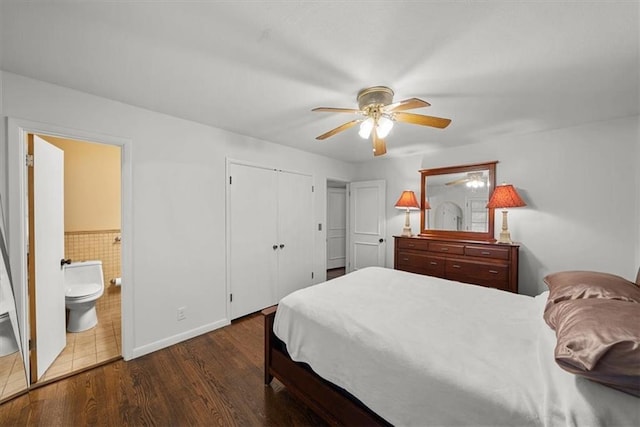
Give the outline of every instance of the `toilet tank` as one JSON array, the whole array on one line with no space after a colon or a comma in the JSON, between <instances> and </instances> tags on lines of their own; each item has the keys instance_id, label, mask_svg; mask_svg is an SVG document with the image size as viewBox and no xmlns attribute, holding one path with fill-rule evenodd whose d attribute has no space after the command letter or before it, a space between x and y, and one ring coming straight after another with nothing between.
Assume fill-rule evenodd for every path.
<instances>
[{"instance_id":1,"label":"toilet tank","mask_svg":"<svg viewBox=\"0 0 640 427\"><path fill-rule=\"evenodd\" d=\"M64 265L64 282L65 286L80 284L87 284L94 283L104 286L104 280L102 266L102 262L99 260L93 260L93 261L71 262L73 263Z\"/></svg>"}]
</instances>

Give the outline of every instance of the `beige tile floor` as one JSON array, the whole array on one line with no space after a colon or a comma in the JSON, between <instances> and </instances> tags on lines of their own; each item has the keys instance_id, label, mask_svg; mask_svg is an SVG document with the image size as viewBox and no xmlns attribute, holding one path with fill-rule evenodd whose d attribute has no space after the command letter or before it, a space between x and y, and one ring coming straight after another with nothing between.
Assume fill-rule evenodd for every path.
<instances>
[{"instance_id":1,"label":"beige tile floor","mask_svg":"<svg viewBox=\"0 0 640 427\"><path fill-rule=\"evenodd\" d=\"M26 376L20 352L17 351L12 354L0 357L0 401L26 389Z\"/></svg>"},{"instance_id":2,"label":"beige tile floor","mask_svg":"<svg viewBox=\"0 0 640 427\"><path fill-rule=\"evenodd\" d=\"M108 284L103 295L96 304L98 320L97 326L89 330L77 333L66 332L67 344L65 348L45 373L39 382L47 381L99 364L122 354L121 345L121 288Z\"/></svg>"}]
</instances>

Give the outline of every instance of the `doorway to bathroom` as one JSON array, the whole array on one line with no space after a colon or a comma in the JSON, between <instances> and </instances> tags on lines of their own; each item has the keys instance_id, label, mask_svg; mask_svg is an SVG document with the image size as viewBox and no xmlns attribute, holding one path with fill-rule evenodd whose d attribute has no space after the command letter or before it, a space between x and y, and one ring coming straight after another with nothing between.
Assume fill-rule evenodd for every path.
<instances>
[{"instance_id":1,"label":"doorway to bathroom","mask_svg":"<svg viewBox=\"0 0 640 427\"><path fill-rule=\"evenodd\" d=\"M121 299L121 146L29 133L27 137L27 152L31 155L35 146L44 147L61 160L47 160L59 163L48 172L43 161L34 161L27 174L27 191L29 226L29 290L29 311L31 350L29 359L30 382L40 384L64 377L120 358L122 354ZM77 323L74 318L86 318L87 312L75 317L74 297L66 294L60 309L60 295L48 296L38 282L45 275L38 247L45 245L44 240L53 247L53 252L57 254L61 242L63 254L58 267L52 268L51 275L62 282L62 289L68 292L64 282L67 267L80 265L81 261L99 261L102 274L100 286L93 294L96 299L82 295L83 305L95 305L96 321ZM63 175L61 190L47 188L48 194L40 196L33 183L44 182L48 187L53 178L43 176L45 172ZM47 203L56 198L47 212L40 211L36 204L37 200L48 199ZM50 222L50 217L60 217L63 228L62 236L51 229L61 228ZM48 265L55 263L57 259L47 261Z\"/></svg>"}]
</instances>

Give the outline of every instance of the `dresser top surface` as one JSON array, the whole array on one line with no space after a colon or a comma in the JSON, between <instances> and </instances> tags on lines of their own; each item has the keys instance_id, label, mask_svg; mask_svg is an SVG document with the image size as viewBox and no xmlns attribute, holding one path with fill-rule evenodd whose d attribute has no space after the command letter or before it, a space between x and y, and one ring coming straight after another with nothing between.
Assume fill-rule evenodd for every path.
<instances>
[{"instance_id":1,"label":"dresser top surface","mask_svg":"<svg viewBox=\"0 0 640 427\"><path fill-rule=\"evenodd\" d=\"M474 240L457 239L453 238L451 239L436 237L421 236L417 235L409 237L405 236L394 235L393 237L396 239L412 239L428 241L436 241L441 242L455 243L483 245L488 245L498 247L519 247L520 243L516 242L510 243L512 244L493 242L490 241Z\"/></svg>"}]
</instances>

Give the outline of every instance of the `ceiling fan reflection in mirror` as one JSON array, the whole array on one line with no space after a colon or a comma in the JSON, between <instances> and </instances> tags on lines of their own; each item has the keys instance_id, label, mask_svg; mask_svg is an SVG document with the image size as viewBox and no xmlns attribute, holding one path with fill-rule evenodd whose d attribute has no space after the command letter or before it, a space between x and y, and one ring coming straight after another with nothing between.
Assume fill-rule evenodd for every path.
<instances>
[{"instance_id":1,"label":"ceiling fan reflection in mirror","mask_svg":"<svg viewBox=\"0 0 640 427\"><path fill-rule=\"evenodd\" d=\"M416 98L410 98L393 104L393 90L384 86L375 86L360 90L357 95L358 109L348 108L318 107L311 110L315 112L328 112L347 113L361 115L362 117L343 124L317 137L318 140L323 140L343 131L360 124L359 135L366 140L371 136L374 156L384 155L386 151L386 144L384 139L389 133L395 121L443 129L447 127L452 120L449 119L404 112L408 110L430 106L429 102Z\"/></svg>"},{"instance_id":2,"label":"ceiling fan reflection in mirror","mask_svg":"<svg viewBox=\"0 0 640 427\"><path fill-rule=\"evenodd\" d=\"M457 179L449 182L446 182L445 185L458 185L465 184L466 187L475 189L480 188L484 188L487 184L487 178L482 172L474 173L472 172L467 174L464 178Z\"/></svg>"}]
</instances>

